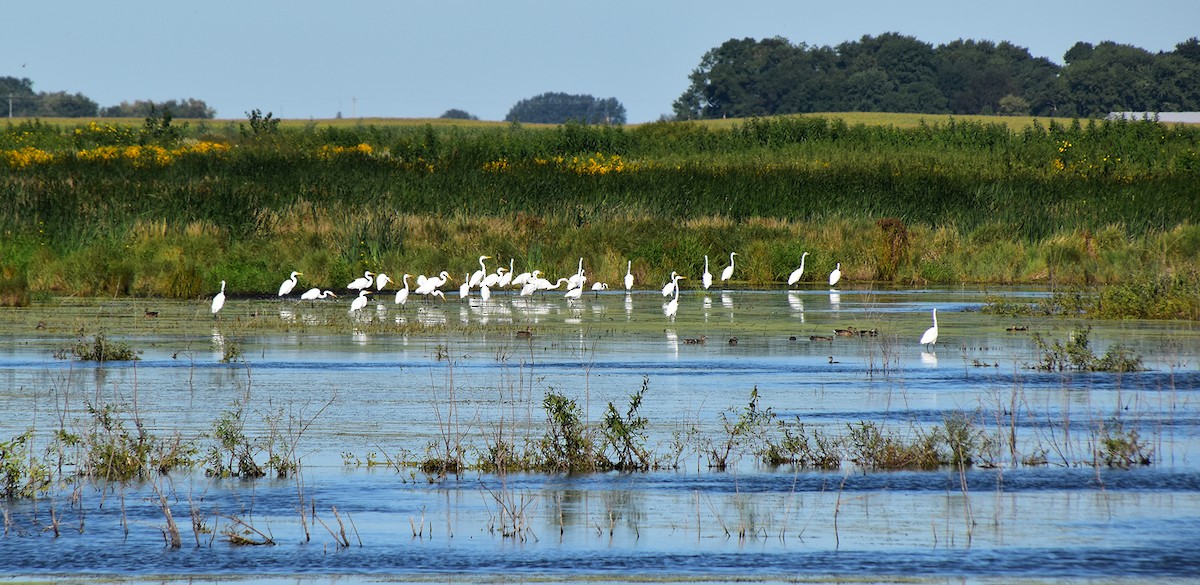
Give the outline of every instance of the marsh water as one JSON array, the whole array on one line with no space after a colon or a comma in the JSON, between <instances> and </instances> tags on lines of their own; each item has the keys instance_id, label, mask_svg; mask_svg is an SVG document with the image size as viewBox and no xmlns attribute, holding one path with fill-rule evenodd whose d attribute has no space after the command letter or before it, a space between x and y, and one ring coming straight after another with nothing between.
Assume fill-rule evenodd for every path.
<instances>
[{"instance_id":1,"label":"marsh water","mask_svg":"<svg viewBox=\"0 0 1200 585\"><path fill-rule=\"evenodd\" d=\"M674 318L664 315L664 298L655 291L589 293L575 302L556 294L394 304L386 294L358 314L347 313L349 299L314 303L233 297L215 319L204 302L54 298L30 308L0 310L0 442L32 429L36 453L61 429L86 435L96 419L89 411L110 405L128 426L209 447L217 419L241 403L248 437L294 446L300 469L286 478L207 478L201 465L146 482L74 482L33 498L3 501L5 531L0 540L0 577L205 579L468 580L894 580L961 581L1162 579L1200 576L1200 367L1200 332L1194 323L999 317L979 312L989 294L1030 300L1047 294L1037 290L809 290L684 291ZM722 445L753 396L777 418L832 437L867 422L899 438L921 437L960 414L1001 446L971 467L884 471L857 466L846 451L838 469L764 465L748 446L734 446L725 470L715 468L711 448ZM458 444L471 464L502 441L518 450L533 448L549 428L542 400L553 392L574 399L585 423L596 429L611 403L620 414L644 385L645 446L659 463L653 471L568 474L466 471L441 477L398 462L427 460ZM1041 355L1031 335L1059 341L1090 325L1089 345L1098 355L1118 342L1142 358L1147 371L1126 374L1034 370ZM77 338L101 332L140 351L139 361L98 364L53 355ZM1103 463L1104 438L1136 431L1150 462L1120 469ZM183 546L170 548L159 493L168 500ZM940 334L935 347L918 345L936 307ZM234 545L232 533L271 538L275 545ZM836 335L835 329L874 333Z\"/></svg>"}]
</instances>

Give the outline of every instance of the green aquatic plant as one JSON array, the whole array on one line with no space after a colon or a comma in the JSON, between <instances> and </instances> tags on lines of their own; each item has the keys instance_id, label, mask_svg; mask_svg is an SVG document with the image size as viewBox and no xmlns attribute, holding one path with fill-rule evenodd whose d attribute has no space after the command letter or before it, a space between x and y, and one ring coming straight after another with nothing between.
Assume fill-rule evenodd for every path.
<instances>
[{"instance_id":1,"label":"green aquatic plant","mask_svg":"<svg viewBox=\"0 0 1200 585\"><path fill-rule=\"evenodd\" d=\"M587 430L581 419L581 410L575 400L567 398L564 394L549 391L543 401L543 408L547 417L547 430L540 442L541 468L557 471L590 471L596 468L595 447L589 439Z\"/></svg>"},{"instance_id":2,"label":"green aquatic plant","mask_svg":"<svg viewBox=\"0 0 1200 585\"><path fill-rule=\"evenodd\" d=\"M1096 454L1098 461L1109 467L1127 469L1136 465L1150 465L1152 461L1153 449L1147 441L1141 438L1140 434L1136 428L1126 429L1124 424L1118 420L1111 420L1103 426L1098 449Z\"/></svg>"},{"instance_id":3,"label":"green aquatic plant","mask_svg":"<svg viewBox=\"0 0 1200 585\"><path fill-rule=\"evenodd\" d=\"M1048 341L1043 338L1040 333L1034 333L1033 340L1040 354L1034 368L1043 371L1062 371L1069 370L1107 372L1133 372L1145 370L1142 358L1124 345L1116 344L1110 346L1104 355L1098 357L1089 346L1091 326L1074 328L1065 342L1060 340Z\"/></svg>"},{"instance_id":4,"label":"green aquatic plant","mask_svg":"<svg viewBox=\"0 0 1200 585\"><path fill-rule=\"evenodd\" d=\"M847 439L850 460L865 469L934 469L946 462L941 452L937 433L917 431L915 437L909 440L893 430L885 430L872 421L861 421L856 425L847 423L848 432Z\"/></svg>"},{"instance_id":5,"label":"green aquatic plant","mask_svg":"<svg viewBox=\"0 0 1200 585\"><path fill-rule=\"evenodd\" d=\"M111 361L132 361L140 359L137 354L125 341L111 341L105 333L101 332L89 338L81 334L74 343L56 350L54 354L57 359L64 359L71 357L84 361L106 362Z\"/></svg>"},{"instance_id":6,"label":"green aquatic plant","mask_svg":"<svg viewBox=\"0 0 1200 585\"><path fill-rule=\"evenodd\" d=\"M653 456L645 444L648 420L639 413L642 401L649 388L649 378L644 376L642 387L630 397L629 407L623 417L610 401L601 427L605 443L605 449L616 456L607 462L611 468L621 471L649 470L653 463Z\"/></svg>"},{"instance_id":7,"label":"green aquatic plant","mask_svg":"<svg viewBox=\"0 0 1200 585\"><path fill-rule=\"evenodd\" d=\"M32 429L13 437L8 442L0 442L0 497L7 499L35 497L49 488L54 480L51 467L33 455L31 448L33 434Z\"/></svg>"},{"instance_id":8,"label":"green aquatic plant","mask_svg":"<svg viewBox=\"0 0 1200 585\"><path fill-rule=\"evenodd\" d=\"M770 426L775 419L775 414L771 408L760 408L758 390L756 386L751 390L749 403L737 412L737 420L731 420L732 409L720 413L723 433L719 439L706 441L706 451L709 457L709 464L713 469L724 471L729 465L730 456L745 449L761 457L770 448L766 440Z\"/></svg>"},{"instance_id":9,"label":"green aquatic plant","mask_svg":"<svg viewBox=\"0 0 1200 585\"><path fill-rule=\"evenodd\" d=\"M808 468L828 470L837 469L841 466L843 456L841 446L843 442L841 438L828 435L815 428L809 429L797 415L793 421L777 420L778 435L767 437L766 447L761 454L762 462L768 466L793 465Z\"/></svg>"}]
</instances>

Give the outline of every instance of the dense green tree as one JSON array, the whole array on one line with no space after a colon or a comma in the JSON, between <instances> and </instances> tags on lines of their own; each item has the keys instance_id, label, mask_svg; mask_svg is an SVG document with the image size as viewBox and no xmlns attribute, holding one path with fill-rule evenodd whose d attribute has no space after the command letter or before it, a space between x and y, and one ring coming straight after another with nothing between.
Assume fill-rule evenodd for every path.
<instances>
[{"instance_id":1,"label":"dense green tree","mask_svg":"<svg viewBox=\"0 0 1200 585\"><path fill-rule=\"evenodd\" d=\"M440 118L445 119L472 120L479 120L476 116L472 115L464 110L458 109L449 109L440 116Z\"/></svg>"},{"instance_id":2,"label":"dense green tree","mask_svg":"<svg viewBox=\"0 0 1200 585\"><path fill-rule=\"evenodd\" d=\"M160 103L149 100L136 100L132 103L124 101L118 105L106 107L100 110L100 115L106 117L147 117L157 113L166 112L172 116L178 118L213 119L216 113L214 109L207 106L204 101L193 98L189 98L181 101L171 99Z\"/></svg>"},{"instance_id":3,"label":"dense green tree","mask_svg":"<svg viewBox=\"0 0 1200 585\"><path fill-rule=\"evenodd\" d=\"M79 92L73 95L62 92L55 92L53 93L42 93L38 94L36 115L47 117L95 117L99 110L99 105Z\"/></svg>"},{"instance_id":4,"label":"dense green tree","mask_svg":"<svg viewBox=\"0 0 1200 585\"><path fill-rule=\"evenodd\" d=\"M3 116L9 116L9 109L11 105L11 115L15 117L27 117L37 115L38 103L37 97L33 89L33 83L29 78L0 77L0 98L4 102Z\"/></svg>"},{"instance_id":5,"label":"dense green tree","mask_svg":"<svg viewBox=\"0 0 1200 585\"><path fill-rule=\"evenodd\" d=\"M824 111L881 111L970 114L1003 112L1008 114L1025 113L1041 116L1102 116L1113 110L1148 110L1163 111L1200 109L1200 39L1193 38L1177 45L1173 52L1154 55L1141 49L1109 42L1098 44L1078 43L1065 53L1066 66L1060 66L1043 57L1033 57L1026 48L1006 42L959 40L936 47L899 33L886 33L840 44L833 48L795 45L780 37L762 40L734 38L707 52L689 77L690 85L673 104L675 117L685 119L757 116Z\"/></svg>"},{"instance_id":6,"label":"dense green tree","mask_svg":"<svg viewBox=\"0 0 1200 585\"><path fill-rule=\"evenodd\" d=\"M614 97L598 100L590 95L578 95L549 92L534 97L521 100L511 108L504 121L512 122L560 124L571 121L589 124L602 124L623 125L626 120L626 110Z\"/></svg>"}]
</instances>

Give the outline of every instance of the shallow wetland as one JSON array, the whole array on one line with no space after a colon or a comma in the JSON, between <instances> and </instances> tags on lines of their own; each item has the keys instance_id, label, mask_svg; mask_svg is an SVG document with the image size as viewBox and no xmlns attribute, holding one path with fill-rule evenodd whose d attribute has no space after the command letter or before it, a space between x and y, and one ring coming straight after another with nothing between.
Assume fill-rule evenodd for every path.
<instances>
[{"instance_id":1,"label":"shallow wetland","mask_svg":"<svg viewBox=\"0 0 1200 585\"><path fill-rule=\"evenodd\" d=\"M1048 294L1034 289L809 290L685 290L674 318L665 317L657 291L587 293L576 302L555 294L393 304L386 293L352 316L348 299L315 303L232 297L216 319L204 301L60 298L0 313L0 442L32 430L31 454L43 453L61 429L85 435L96 423L92 411L110 406L133 427L209 449L217 420L240 403L246 436L299 462L291 474L254 479L209 477L202 463L143 480L59 482L38 497L1 500L0 578L205 580L217 578L470 581L677 580L1009 582L1187 580L1200 573L1200 464L1200 330L1194 322L1100 321L996 316L980 312L988 294L1031 300ZM588 433L597 433L610 403L622 414L642 387L643 443L655 463L648 471L572 473L477 468L500 444L522 451L542 441L549 425L543 403L549 393L574 400ZM850 435L870 428L903 442L916 441L963 420L976 444L971 464L882 470L857 462ZM1090 325L1089 340L1097 355L1118 342L1143 360L1145 372L1038 371L1041 355L1032 335L1061 341ZM759 451L786 428L814 438L843 438L838 466L766 465ZM99 364L62 356L62 347L97 333L128 344L141 359ZM749 434L729 439L754 403L773 418ZM420 463L457 452L468 466L457 474L432 471ZM1113 440L1132 437L1140 459L1112 464ZM918 345L936 307L941 334L934 349ZM171 548L164 499L177 523L182 546ZM726 469L714 466L714 451L729 443Z\"/></svg>"}]
</instances>

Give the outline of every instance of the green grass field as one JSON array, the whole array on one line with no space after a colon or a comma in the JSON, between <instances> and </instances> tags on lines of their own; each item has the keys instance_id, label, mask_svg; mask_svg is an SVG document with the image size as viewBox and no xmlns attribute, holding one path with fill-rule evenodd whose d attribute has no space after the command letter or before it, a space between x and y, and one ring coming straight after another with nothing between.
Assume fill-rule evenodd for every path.
<instances>
[{"instance_id":1,"label":"green grass field","mask_svg":"<svg viewBox=\"0 0 1200 585\"><path fill-rule=\"evenodd\" d=\"M716 259L738 249L744 264L743 284L777 286L794 267L803 251L810 251L811 280L840 262L851 280L903 284L1113 284L1150 275L1195 273L1200 262L1200 146L1200 129L1143 122L881 114L840 114L700 122L660 122L624 127L522 125L448 120L293 120L259 128L247 121L45 120L9 123L0 135L0 215L2 276L11 288L41 294L199 296L223 279L240 291L268 293L294 268L334 283L368 270L419 273L465 271L483 253L554 273L571 273L582 256L598 278L616 281L630 258L646 283L682 269L698 274L704 254Z\"/></svg>"}]
</instances>

